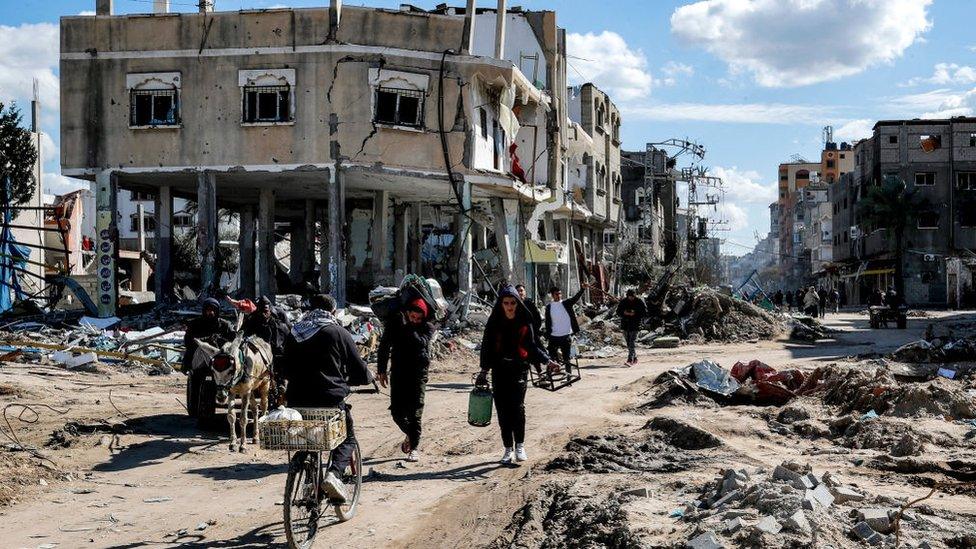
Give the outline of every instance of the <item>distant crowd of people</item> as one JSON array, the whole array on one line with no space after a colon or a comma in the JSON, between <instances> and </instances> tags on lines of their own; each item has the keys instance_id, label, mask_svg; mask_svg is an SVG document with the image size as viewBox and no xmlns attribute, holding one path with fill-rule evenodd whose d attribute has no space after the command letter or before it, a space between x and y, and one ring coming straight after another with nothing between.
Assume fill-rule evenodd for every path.
<instances>
[{"instance_id":1,"label":"distant crowd of people","mask_svg":"<svg viewBox=\"0 0 976 549\"><path fill-rule=\"evenodd\" d=\"M836 314L839 310L841 298L838 289L817 288L811 285L807 288L801 288L794 290L786 290L778 289L772 296L772 302L777 308L805 313L809 316L823 318L829 308Z\"/></svg>"}]
</instances>

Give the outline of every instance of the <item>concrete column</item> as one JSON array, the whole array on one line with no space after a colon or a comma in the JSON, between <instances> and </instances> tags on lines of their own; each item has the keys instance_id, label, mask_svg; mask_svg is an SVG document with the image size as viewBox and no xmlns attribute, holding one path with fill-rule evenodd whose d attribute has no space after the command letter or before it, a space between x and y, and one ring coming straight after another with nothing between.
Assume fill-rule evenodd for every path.
<instances>
[{"instance_id":1,"label":"concrete column","mask_svg":"<svg viewBox=\"0 0 976 549\"><path fill-rule=\"evenodd\" d=\"M115 316L118 296L117 275L118 240L117 213L117 175L110 170L101 170L96 175L96 190L97 276L97 293L96 302L99 318Z\"/></svg>"},{"instance_id":2,"label":"concrete column","mask_svg":"<svg viewBox=\"0 0 976 549\"><path fill-rule=\"evenodd\" d=\"M198 174L197 199L197 230L196 235L198 252L200 259L201 279L200 296L211 295L216 288L216 269L217 225L216 188L216 175L211 172L202 172Z\"/></svg>"},{"instance_id":3,"label":"concrete column","mask_svg":"<svg viewBox=\"0 0 976 549\"><path fill-rule=\"evenodd\" d=\"M110 16L114 14L113 0L96 0L96 16Z\"/></svg>"},{"instance_id":4,"label":"concrete column","mask_svg":"<svg viewBox=\"0 0 976 549\"><path fill-rule=\"evenodd\" d=\"M164 14L169 12L170 0L153 0L153 13Z\"/></svg>"},{"instance_id":5,"label":"concrete column","mask_svg":"<svg viewBox=\"0 0 976 549\"><path fill-rule=\"evenodd\" d=\"M462 36L462 41L461 54L464 55L470 54L474 47L475 18L476 14L476 0L467 0L465 14L465 21Z\"/></svg>"},{"instance_id":6,"label":"concrete column","mask_svg":"<svg viewBox=\"0 0 976 549\"><path fill-rule=\"evenodd\" d=\"M316 239L316 205L314 200L309 199L305 201L305 216L304 221L306 240L304 260L301 266L301 271L303 278L303 282L312 282L308 277L309 273L313 273L315 269Z\"/></svg>"},{"instance_id":7,"label":"concrete column","mask_svg":"<svg viewBox=\"0 0 976 549\"><path fill-rule=\"evenodd\" d=\"M504 59L505 26L506 20L506 0L498 0L497 5L496 25L495 46L495 58L500 59Z\"/></svg>"},{"instance_id":8,"label":"concrete column","mask_svg":"<svg viewBox=\"0 0 976 549\"><path fill-rule=\"evenodd\" d=\"M329 38L335 40L340 22L341 18L342 0L330 0L330 4L329 15L330 19Z\"/></svg>"},{"instance_id":9,"label":"concrete column","mask_svg":"<svg viewBox=\"0 0 976 549\"><path fill-rule=\"evenodd\" d=\"M545 240L555 240L555 226L552 214L551 212L548 212L543 215L543 226L545 234Z\"/></svg>"},{"instance_id":10,"label":"concrete column","mask_svg":"<svg viewBox=\"0 0 976 549\"><path fill-rule=\"evenodd\" d=\"M256 224L254 207L248 204L240 212L239 252L238 282L241 297L255 297L256 281L255 265L256 257Z\"/></svg>"},{"instance_id":11,"label":"concrete column","mask_svg":"<svg viewBox=\"0 0 976 549\"><path fill-rule=\"evenodd\" d=\"M160 186L155 197L155 244L156 258L154 275L156 302L161 303L168 300L172 294L173 288L172 247L173 200L170 186Z\"/></svg>"},{"instance_id":12,"label":"concrete column","mask_svg":"<svg viewBox=\"0 0 976 549\"><path fill-rule=\"evenodd\" d=\"M307 249L307 237L306 228L304 220L294 220L290 222L290 235L289 242L290 246L289 261L289 279L293 285L298 285L303 281L304 275L302 268L306 262L305 256Z\"/></svg>"},{"instance_id":13,"label":"concrete column","mask_svg":"<svg viewBox=\"0 0 976 549\"><path fill-rule=\"evenodd\" d=\"M416 202L411 205L410 210L409 232L410 246L410 271L415 274L421 274L422 258L421 250L423 243L422 221L423 215L423 207L422 203Z\"/></svg>"},{"instance_id":14,"label":"concrete column","mask_svg":"<svg viewBox=\"0 0 976 549\"><path fill-rule=\"evenodd\" d=\"M459 249L458 272L458 290L466 293L467 295L462 304L461 313L461 319L466 317L471 298L472 282L472 238L471 231L473 222L469 216L464 213L458 213L455 219L456 238L458 239ZM463 181L458 184L461 185L461 205L466 211L471 209L471 182Z\"/></svg>"},{"instance_id":15,"label":"concrete column","mask_svg":"<svg viewBox=\"0 0 976 549\"><path fill-rule=\"evenodd\" d=\"M388 241L390 218L388 205L390 196L388 191L374 191L373 196L372 247L372 263L377 282L385 281L390 273L389 262L389 248Z\"/></svg>"},{"instance_id":16,"label":"concrete column","mask_svg":"<svg viewBox=\"0 0 976 549\"><path fill-rule=\"evenodd\" d=\"M395 206L394 215L394 280L394 284L399 284L405 274L407 274L408 268L407 262L408 254L408 245L409 205L403 204L399 204Z\"/></svg>"},{"instance_id":17,"label":"concrete column","mask_svg":"<svg viewBox=\"0 0 976 549\"><path fill-rule=\"evenodd\" d=\"M262 188L259 195L257 242L257 262L258 294L273 298L276 292L275 275L274 240L275 200L275 194L272 189Z\"/></svg>"},{"instance_id":18,"label":"concrete column","mask_svg":"<svg viewBox=\"0 0 976 549\"><path fill-rule=\"evenodd\" d=\"M509 283L514 283L513 274L513 256L512 243L509 234L509 229L506 214L504 200L501 198L491 198L491 206L493 218L494 232L499 253L500 263L503 276Z\"/></svg>"},{"instance_id":19,"label":"concrete column","mask_svg":"<svg viewBox=\"0 0 976 549\"><path fill-rule=\"evenodd\" d=\"M329 243L327 263L328 281L327 291L333 296L338 307L344 307L346 303L346 264L344 244L345 212L344 170L337 169L333 180L329 186L328 225L327 239Z\"/></svg>"},{"instance_id":20,"label":"concrete column","mask_svg":"<svg viewBox=\"0 0 976 549\"><path fill-rule=\"evenodd\" d=\"M146 250L145 243L145 211L144 206L140 201L137 205L137 249L140 253Z\"/></svg>"},{"instance_id":21,"label":"concrete column","mask_svg":"<svg viewBox=\"0 0 976 549\"><path fill-rule=\"evenodd\" d=\"M576 251L574 244L575 237L573 223L572 219L566 219L564 227L563 234L568 247L567 254L567 274L564 281L564 286L563 290L566 295L572 295L574 292L573 280L578 279L578 275Z\"/></svg>"},{"instance_id":22,"label":"concrete column","mask_svg":"<svg viewBox=\"0 0 976 549\"><path fill-rule=\"evenodd\" d=\"M482 223L472 223L472 251L475 252L487 249L488 245L487 232L487 228Z\"/></svg>"},{"instance_id":23,"label":"concrete column","mask_svg":"<svg viewBox=\"0 0 976 549\"><path fill-rule=\"evenodd\" d=\"M328 264L330 239L329 238L329 205L318 209L317 214L320 229L319 250L319 286L322 292L327 292L329 287L329 275Z\"/></svg>"},{"instance_id":24,"label":"concrete column","mask_svg":"<svg viewBox=\"0 0 976 549\"><path fill-rule=\"evenodd\" d=\"M200 13L209 13L214 11L214 0L198 0L198 8Z\"/></svg>"}]
</instances>

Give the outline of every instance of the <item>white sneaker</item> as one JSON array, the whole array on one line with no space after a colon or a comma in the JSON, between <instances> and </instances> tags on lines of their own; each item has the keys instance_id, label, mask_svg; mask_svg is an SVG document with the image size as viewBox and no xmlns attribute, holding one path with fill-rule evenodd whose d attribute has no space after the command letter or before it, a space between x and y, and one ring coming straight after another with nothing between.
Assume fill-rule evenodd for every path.
<instances>
[{"instance_id":1,"label":"white sneaker","mask_svg":"<svg viewBox=\"0 0 976 549\"><path fill-rule=\"evenodd\" d=\"M509 447L505 447L503 455L500 461L503 464L512 464L514 457L513 452L513 448Z\"/></svg>"},{"instance_id":2,"label":"white sneaker","mask_svg":"<svg viewBox=\"0 0 976 549\"><path fill-rule=\"evenodd\" d=\"M406 461L411 462L418 462L420 459L420 452L417 450L411 450L406 458Z\"/></svg>"},{"instance_id":3,"label":"white sneaker","mask_svg":"<svg viewBox=\"0 0 976 549\"><path fill-rule=\"evenodd\" d=\"M515 445L515 459L520 462L524 462L528 459L524 444L520 443Z\"/></svg>"},{"instance_id":4,"label":"white sneaker","mask_svg":"<svg viewBox=\"0 0 976 549\"><path fill-rule=\"evenodd\" d=\"M345 487L341 480L331 471L321 480L321 486L323 490L328 496L331 501L339 503L345 503L347 499Z\"/></svg>"}]
</instances>

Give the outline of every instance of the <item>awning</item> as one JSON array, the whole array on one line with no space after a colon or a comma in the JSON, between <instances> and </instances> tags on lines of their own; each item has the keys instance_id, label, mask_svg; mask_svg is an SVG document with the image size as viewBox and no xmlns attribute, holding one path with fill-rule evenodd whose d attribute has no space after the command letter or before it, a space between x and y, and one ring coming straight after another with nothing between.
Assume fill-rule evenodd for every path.
<instances>
[{"instance_id":1,"label":"awning","mask_svg":"<svg viewBox=\"0 0 976 549\"><path fill-rule=\"evenodd\" d=\"M885 269L874 269L866 270L862 272L843 275L839 278L847 279L848 278L854 278L860 276L876 275L887 274L894 274L895 271L894 268L887 268Z\"/></svg>"}]
</instances>

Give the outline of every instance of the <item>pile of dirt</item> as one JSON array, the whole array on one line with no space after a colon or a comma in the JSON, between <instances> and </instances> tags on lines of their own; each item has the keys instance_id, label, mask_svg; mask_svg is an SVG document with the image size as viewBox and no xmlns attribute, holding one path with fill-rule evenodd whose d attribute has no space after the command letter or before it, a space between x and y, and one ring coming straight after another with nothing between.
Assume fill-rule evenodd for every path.
<instances>
[{"instance_id":1,"label":"pile of dirt","mask_svg":"<svg viewBox=\"0 0 976 549\"><path fill-rule=\"evenodd\" d=\"M685 470L709 457L696 451L720 447L724 443L709 432L679 420L666 417L656 417L647 423L641 433L630 435L593 435L583 438L575 438L567 444L564 454L554 459L546 466L546 470L600 473L658 472L672 472Z\"/></svg>"},{"instance_id":2,"label":"pile of dirt","mask_svg":"<svg viewBox=\"0 0 976 549\"><path fill-rule=\"evenodd\" d=\"M923 339L906 344L896 350L891 354L891 358L896 361L914 363L940 363L953 362L976 361L976 339L966 338L932 337L928 339Z\"/></svg>"},{"instance_id":3,"label":"pile of dirt","mask_svg":"<svg viewBox=\"0 0 976 549\"><path fill-rule=\"evenodd\" d=\"M739 342L760 339L773 339L783 331L785 325L778 317L746 301L734 298L706 287L697 287L688 295L688 304L683 307L679 313L685 315L678 322L680 329L676 335L687 337L696 333L708 341Z\"/></svg>"},{"instance_id":4,"label":"pile of dirt","mask_svg":"<svg viewBox=\"0 0 976 549\"><path fill-rule=\"evenodd\" d=\"M630 527L626 515L621 509L620 501L614 496L598 497L588 491L567 483L551 483L543 486L534 497L514 514L510 523L499 537L490 544L490 548L530 548L551 549L573 547L602 547L626 549L643 547Z\"/></svg>"},{"instance_id":5,"label":"pile of dirt","mask_svg":"<svg viewBox=\"0 0 976 549\"><path fill-rule=\"evenodd\" d=\"M27 488L32 486L45 485L62 477L62 474L25 453L1 453L0 458L0 508L16 503L17 496Z\"/></svg>"},{"instance_id":6,"label":"pile of dirt","mask_svg":"<svg viewBox=\"0 0 976 549\"><path fill-rule=\"evenodd\" d=\"M837 406L841 414L874 411L878 414L900 417L912 417L922 415L939 415L955 418L976 418L976 402L961 382L940 377L924 382L898 382L889 369L879 368L873 371L864 369L848 368L832 365L818 368L808 378L800 392L819 394L825 404Z\"/></svg>"},{"instance_id":7,"label":"pile of dirt","mask_svg":"<svg viewBox=\"0 0 976 549\"><path fill-rule=\"evenodd\" d=\"M884 496L874 496L829 474L815 475L808 465L785 462L772 471L726 470L717 479L704 485L700 497L676 512L691 528L686 535L691 547L786 547L821 546L848 547L864 543L875 546L895 546L897 532L901 546L918 547L918 541L949 543L956 538L972 535L974 526L969 518L921 505L904 511L907 502Z\"/></svg>"},{"instance_id":8,"label":"pile of dirt","mask_svg":"<svg viewBox=\"0 0 976 549\"><path fill-rule=\"evenodd\" d=\"M877 417L848 414L832 419L823 419L812 417L810 411L795 402L779 411L775 418L767 418L771 430L780 434L794 434L809 439L828 439L841 446L853 449L876 449L893 456L921 455L925 448L925 443L947 448L959 444L948 436L925 432L915 427L911 420L907 419L881 416Z\"/></svg>"}]
</instances>

